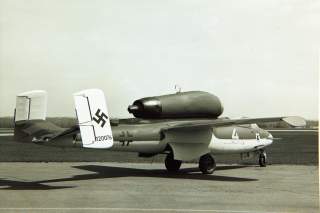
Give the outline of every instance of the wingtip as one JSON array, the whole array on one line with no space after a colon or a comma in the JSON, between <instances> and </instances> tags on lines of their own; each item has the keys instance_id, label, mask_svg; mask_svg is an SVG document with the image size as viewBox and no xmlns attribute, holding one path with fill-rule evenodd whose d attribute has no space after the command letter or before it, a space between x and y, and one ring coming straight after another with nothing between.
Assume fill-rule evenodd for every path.
<instances>
[{"instance_id":1,"label":"wingtip","mask_svg":"<svg viewBox=\"0 0 320 213\"><path fill-rule=\"evenodd\" d=\"M286 117L282 119L284 121L290 125L294 127L305 127L306 125L306 120L303 118L299 116L288 116L290 117Z\"/></svg>"}]
</instances>

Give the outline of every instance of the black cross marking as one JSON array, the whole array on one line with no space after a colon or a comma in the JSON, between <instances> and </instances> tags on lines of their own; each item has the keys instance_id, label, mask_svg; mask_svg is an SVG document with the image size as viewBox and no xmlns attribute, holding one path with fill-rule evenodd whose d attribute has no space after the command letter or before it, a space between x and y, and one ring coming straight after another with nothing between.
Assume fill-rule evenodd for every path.
<instances>
[{"instance_id":1,"label":"black cross marking","mask_svg":"<svg viewBox=\"0 0 320 213\"><path fill-rule=\"evenodd\" d=\"M105 124L107 119L108 119L108 117L103 111L102 113L100 109L98 109L95 114L95 117L91 118L99 125L101 121L102 122L101 125L102 129L103 128Z\"/></svg>"}]
</instances>

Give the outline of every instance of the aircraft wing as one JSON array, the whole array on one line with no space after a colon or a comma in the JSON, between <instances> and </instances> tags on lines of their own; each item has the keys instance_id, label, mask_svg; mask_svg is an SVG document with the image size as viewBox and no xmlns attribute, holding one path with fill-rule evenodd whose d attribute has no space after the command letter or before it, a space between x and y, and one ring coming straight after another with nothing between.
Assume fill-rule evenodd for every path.
<instances>
[{"instance_id":1,"label":"aircraft wing","mask_svg":"<svg viewBox=\"0 0 320 213\"><path fill-rule=\"evenodd\" d=\"M258 118L254 118L232 119L226 119L206 120L194 122L189 122L170 125L169 126L162 129L163 131L168 130L181 129L193 127L210 127L225 126L234 125L251 124L255 123L276 122L283 121L294 127L302 127L306 126L306 121L302 117L294 116L291 116L287 117L280 117Z\"/></svg>"}]
</instances>

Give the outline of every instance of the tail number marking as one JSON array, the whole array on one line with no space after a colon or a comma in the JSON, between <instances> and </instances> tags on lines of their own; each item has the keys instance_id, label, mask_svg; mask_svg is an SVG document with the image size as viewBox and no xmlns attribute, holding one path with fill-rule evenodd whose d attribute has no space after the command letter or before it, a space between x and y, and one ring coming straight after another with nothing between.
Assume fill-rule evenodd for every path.
<instances>
[{"instance_id":1,"label":"tail number marking","mask_svg":"<svg viewBox=\"0 0 320 213\"><path fill-rule=\"evenodd\" d=\"M110 140L112 139L112 136L108 135L104 135L106 136L99 136L95 137L96 142L97 141L101 141Z\"/></svg>"}]
</instances>

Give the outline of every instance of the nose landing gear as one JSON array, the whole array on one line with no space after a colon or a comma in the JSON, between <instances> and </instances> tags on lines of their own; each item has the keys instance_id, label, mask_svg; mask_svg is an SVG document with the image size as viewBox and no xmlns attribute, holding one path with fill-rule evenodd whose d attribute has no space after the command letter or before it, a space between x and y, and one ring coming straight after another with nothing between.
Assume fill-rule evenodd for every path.
<instances>
[{"instance_id":1,"label":"nose landing gear","mask_svg":"<svg viewBox=\"0 0 320 213\"><path fill-rule=\"evenodd\" d=\"M216 164L214 159L211 154L207 153L209 154L206 154L200 157L199 163L199 167L200 171L204 174L212 174L216 168Z\"/></svg>"},{"instance_id":2,"label":"nose landing gear","mask_svg":"<svg viewBox=\"0 0 320 213\"><path fill-rule=\"evenodd\" d=\"M259 159L259 163L260 167L266 167L267 163L267 155L265 151L266 150L260 150Z\"/></svg>"}]
</instances>

